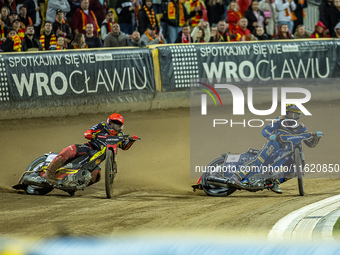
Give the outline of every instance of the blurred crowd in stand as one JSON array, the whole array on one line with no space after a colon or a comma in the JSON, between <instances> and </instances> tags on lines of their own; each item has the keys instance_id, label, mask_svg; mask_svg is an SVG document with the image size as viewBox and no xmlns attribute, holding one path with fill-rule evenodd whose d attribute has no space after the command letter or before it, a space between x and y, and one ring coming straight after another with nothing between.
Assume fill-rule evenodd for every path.
<instances>
[{"instance_id":1,"label":"blurred crowd in stand","mask_svg":"<svg viewBox=\"0 0 340 255\"><path fill-rule=\"evenodd\" d=\"M0 24L1 28L0 45L0 50L6 52L57 50L133 46L138 47L153 44L180 43L197 43L283 39L324 38L340 38L340 0L322 0L319 10L320 16L312 34L307 34L303 21L309 18L306 14L307 0L171 0L26 0L0 0Z\"/></svg>"}]
</instances>

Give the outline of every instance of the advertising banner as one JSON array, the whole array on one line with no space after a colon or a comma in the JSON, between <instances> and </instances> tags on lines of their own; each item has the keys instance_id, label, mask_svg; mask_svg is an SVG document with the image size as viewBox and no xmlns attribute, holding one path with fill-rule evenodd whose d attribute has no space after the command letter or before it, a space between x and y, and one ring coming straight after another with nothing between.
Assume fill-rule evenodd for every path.
<instances>
[{"instance_id":1,"label":"advertising banner","mask_svg":"<svg viewBox=\"0 0 340 255\"><path fill-rule=\"evenodd\" d=\"M207 79L211 82L214 79L218 82L222 80L240 85L254 85L258 84L262 85L273 84L273 82L279 82L285 79L290 80L294 83L297 79L315 79L333 78L339 76L340 71L338 42L335 40L309 40L307 41L295 40L289 41L277 41L245 43L204 44L186 45L179 45L159 48L159 55L162 77L162 91L173 91L187 89L193 84L197 83L199 78Z\"/></svg>"},{"instance_id":2,"label":"advertising banner","mask_svg":"<svg viewBox=\"0 0 340 255\"><path fill-rule=\"evenodd\" d=\"M136 95L145 92L153 93L155 90L155 86L152 57L150 49L129 49L109 50L105 50L67 51L54 51L24 54L6 54L0 55L0 89L0 107L5 108L11 104L23 102L38 102L42 100L58 100L62 102L70 99L97 98L95 96L99 96L109 98L115 96L124 96L128 92Z\"/></svg>"}]
</instances>

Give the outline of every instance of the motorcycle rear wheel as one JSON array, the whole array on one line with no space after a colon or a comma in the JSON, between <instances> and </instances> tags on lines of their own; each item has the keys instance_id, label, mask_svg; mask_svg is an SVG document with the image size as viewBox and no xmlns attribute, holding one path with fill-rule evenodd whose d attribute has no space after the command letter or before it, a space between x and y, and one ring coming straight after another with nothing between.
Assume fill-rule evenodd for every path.
<instances>
[{"instance_id":1,"label":"motorcycle rear wheel","mask_svg":"<svg viewBox=\"0 0 340 255\"><path fill-rule=\"evenodd\" d=\"M24 189L27 194L44 195L45 195L53 190L53 187L51 186L42 187L40 188L36 186L28 185L24 185ZM47 157L48 156L41 156L33 161L27 168L24 172L37 171L39 167L41 167L44 163ZM33 191L34 193L31 192Z\"/></svg>"},{"instance_id":2,"label":"motorcycle rear wheel","mask_svg":"<svg viewBox=\"0 0 340 255\"><path fill-rule=\"evenodd\" d=\"M221 197L225 197L228 196L236 191L236 188L229 188L219 187L212 185L210 185L206 183L206 179L210 173L204 173L202 176L202 181L201 181L204 192L209 196ZM223 165L225 160L224 157L220 157L218 158L217 158L210 163L209 162L208 166L212 166Z\"/></svg>"},{"instance_id":3,"label":"motorcycle rear wheel","mask_svg":"<svg viewBox=\"0 0 340 255\"><path fill-rule=\"evenodd\" d=\"M114 179L117 172L117 164L114 162L113 157L113 152L110 150L108 150L106 154L105 171L105 186L107 198L111 198L113 197L114 185Z\"/></svg>"},{"instance_id":4,"label":"motorcycle rear wheel","mask_svg":"<svg viewBox=\"0 0 340 255\"><path fill-rule=\"evenodd\" d=\"M299 148L295 148L294 152L295 162L296 169L297 173L298 182L299 192L300 196L304 196L305 192L304 194L303 177L303 166L302 162L301 155Z\"/></svg>"}]
</instances>

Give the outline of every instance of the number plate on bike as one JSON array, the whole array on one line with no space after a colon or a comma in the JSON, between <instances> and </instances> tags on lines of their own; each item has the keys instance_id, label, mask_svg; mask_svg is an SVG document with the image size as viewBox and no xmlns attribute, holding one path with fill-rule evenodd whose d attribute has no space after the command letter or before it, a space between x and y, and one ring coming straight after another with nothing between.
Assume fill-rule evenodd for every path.
<instances>
[{"instance_id":1,"label":"number plate on bike","mask_svg":"<svg viewBox=\"0 0 340 255\"><path fill-rule=\"evenodd\" d=\"M240 156L239 154L234 154L236 155L228 155L226 161L227 162L239 162Z\"/></svg>"}]
</instances>

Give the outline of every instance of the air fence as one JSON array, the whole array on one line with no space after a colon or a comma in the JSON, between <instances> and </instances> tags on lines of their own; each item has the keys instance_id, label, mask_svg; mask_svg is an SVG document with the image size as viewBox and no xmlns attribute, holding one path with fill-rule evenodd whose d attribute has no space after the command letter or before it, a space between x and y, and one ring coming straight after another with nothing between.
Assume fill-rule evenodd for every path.
<instances>
[{"instance_id":1,"label":"air fence","mask_svg":"<svg viewBox=\"0 0 340 255\"><path fill-rule=\"evenodd\" d=\"M131 111L190 106L190 87L196 86L200 79L213 80L224 80L238 84L257 86L273 85L283 79L290 80L292 84L298 85L301 80L311 79L320 80L332 79L338 80L340 75L340 40L331 39L321 40L292 40L257 42L158 45L147 48L105 48L89 50L78 50L11 53L1 53L0 58L0 119L40 117L75 115L82 113L94 112ZM338 89L319 82L322 88L315 88L324 91ZM338 95L331 93L335 100Z\"/></svg>"}]
</instances>

